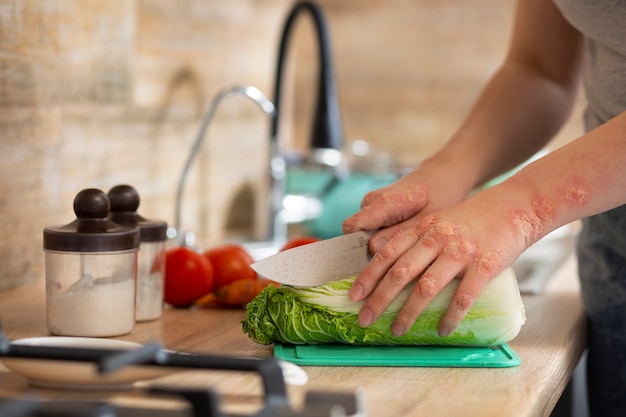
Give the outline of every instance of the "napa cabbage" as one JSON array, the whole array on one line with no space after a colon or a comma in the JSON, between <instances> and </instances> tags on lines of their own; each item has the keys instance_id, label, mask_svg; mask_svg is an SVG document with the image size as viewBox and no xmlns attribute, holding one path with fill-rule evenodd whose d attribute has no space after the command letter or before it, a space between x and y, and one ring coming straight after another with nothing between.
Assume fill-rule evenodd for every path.
<instances>
[{"instance_id":1,"label":"napa cabbage","mask_svg":"<svg viewBox=\"0 0 626 417\"><path fill-rule=\"evenodd\" d=\"M502 272L487 284L458 328L450 336L440 337L437 333L438 324L459 284L459 278L455 279L436 295L406 334L399 337L391 335L391 323L413 289L415 283L405 288L376 323L368 327L361 327L358 323L358 313L363 303L349 300L349 292L355 276L314 287L297 287L286 285L278 287L268 286L247 305L245 318L242 322L243 331L255 342L267 345L277 342L296 344L337 343L368 345L444 345L467 346L493 346L502 344L517 336L525 319L523 303L513 271L509 268Z\"/></svg>"}]
</instances>

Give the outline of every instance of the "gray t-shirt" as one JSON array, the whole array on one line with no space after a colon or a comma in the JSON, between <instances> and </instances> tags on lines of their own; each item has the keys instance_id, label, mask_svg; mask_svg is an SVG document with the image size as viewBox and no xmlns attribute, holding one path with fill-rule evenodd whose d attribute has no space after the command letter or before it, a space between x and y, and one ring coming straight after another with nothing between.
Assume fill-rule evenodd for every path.
<instances>
[{"instance_id":1,"label":"gray t-shirt","mask_svg":"<svg viewBox=\"0 0 626 417\"><path fill-rule=\"evenodd\" d=\"M586 57L583 72L585 92L588 104L585 114L585 129L590 130L611 119L626 110L626 2L622 0L554 0L564 17L578 30L585 36Z\"/></svg>"},{"instance_id":2,"label":"gray t-shirt","mask_svg":"<svg viewBox=\"0 0 626 417\"><path fill-rule=\"evenodd\" d=\"M585 129L589 131L615 117L626 110L626 0L553 0L563 15L585 38L585 56L583 72L583 81L588 104L585 110ZM583 299L589 314L603 317L606 309L617 304L626 306L626 205L583 220L583 230L578 239L579 272L583 291ZM626 309L620 318L626 323Z\"/></svg>"},{"instance_id":3,"label":"gray t-shirt","mask_svg":"<svg viewBox=\"0 0 626 417\"><path fill-rule=\"evenodd\" d=\"M577 243L577 253L582 296L588 318L589 350L587 376L590 416L623 416L626 408L626 205L585 219ZM617 116L626 110L626 0L554 0L564 17L585 36L585 59L583 71L583 81L588 104L584 115L585 129L589 131ZM626 147L620 151L626 152Z\"/></svg>"}]
</instances>

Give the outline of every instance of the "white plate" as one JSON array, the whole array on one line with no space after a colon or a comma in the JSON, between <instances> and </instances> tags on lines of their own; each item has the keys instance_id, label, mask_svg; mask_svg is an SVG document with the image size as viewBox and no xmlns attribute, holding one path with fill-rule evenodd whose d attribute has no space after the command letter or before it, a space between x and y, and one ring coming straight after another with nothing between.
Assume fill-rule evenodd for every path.
<instances>
[{"instance_id":1,"label":"white plate","mask_svg":"<svg viewBox=\"0 0 626 417\"><path fill-rule=\"evenodd\" d=\"M286 361L279 360L278 363L281 368L284 380L286 384L301 386L306 385L308 381L308 375L304 369L297 365L293 363Z\"/></svg>"},{"instance_id":2,"label":"white plate","mask_svg":"<svg viewBox=\"0 0 626 417\"><path fill-rule=\"evenodd\" d=\"M150 366L129 366L107 374L99 374L96 363L88 362L9 357L0 357L0 359L8 369L28 379L32 385L46 387L70 389L130 389L136 381L149 380L168 375L176 371L175 369ZM109 339L78 337L37 337L16 340L10 343L28 346L44 346L99 349L123 349L130 350L143 346L133 342Z\"/></svg>"}]
</instances>

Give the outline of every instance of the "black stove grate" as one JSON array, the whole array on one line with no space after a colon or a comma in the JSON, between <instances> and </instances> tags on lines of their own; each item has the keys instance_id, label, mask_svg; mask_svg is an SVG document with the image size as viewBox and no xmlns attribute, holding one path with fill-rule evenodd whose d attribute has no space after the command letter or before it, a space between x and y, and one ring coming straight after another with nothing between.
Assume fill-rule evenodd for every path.
<instances>
[{"instance_id":1,"label":"black stove grate","mask_svg":"<svg viewBox=\"0 0 626 417\"><path fill-rule=\"evenodd\" d=\"M169 351L156 342L151 342L133 350L80 348L72 347L29 346L11 343L4 335L0 325L0 357L12 357L93 362L101 373L117 371L131 365L174 367L188 369L247 371L258 373L263 386L264 401L261 410L249 416L257 417L365 417L361 396L357 393L308 392L302 409L296 410L290 405L282 370L278 362L272 358L248 358L214 355L206 355ZM219 407L219 395L210 389L186 389L163 387L148 388L148 394L174 396L189 404L188 409L172 410L146 409L122 406L94 401L66 401L40 400L35 397L13 398L0 398L0 416L5 417L192 417L236 417L222 412Z\"/></svg>"}]
</instances>

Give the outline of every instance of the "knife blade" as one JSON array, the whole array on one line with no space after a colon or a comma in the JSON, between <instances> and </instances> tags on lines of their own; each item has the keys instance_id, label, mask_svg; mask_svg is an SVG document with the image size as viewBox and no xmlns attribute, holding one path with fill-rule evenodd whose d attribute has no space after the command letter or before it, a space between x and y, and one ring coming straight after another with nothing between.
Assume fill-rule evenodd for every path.
<instances>
[{"instance_id":1,"label":"knife blade","mask_svg":"<svg viewBox=\"0 0 626 417\"><path fill-rule=\"evenodd\" d=\"M295 286L319 286L331 281L343 279L359 273L368 263L371 259L368 247L369 240L375 232L371 231L361 231L304 245L283 251L253 263L252 268L261 276L277 282Z\"/></svg>"}]
</instances>

